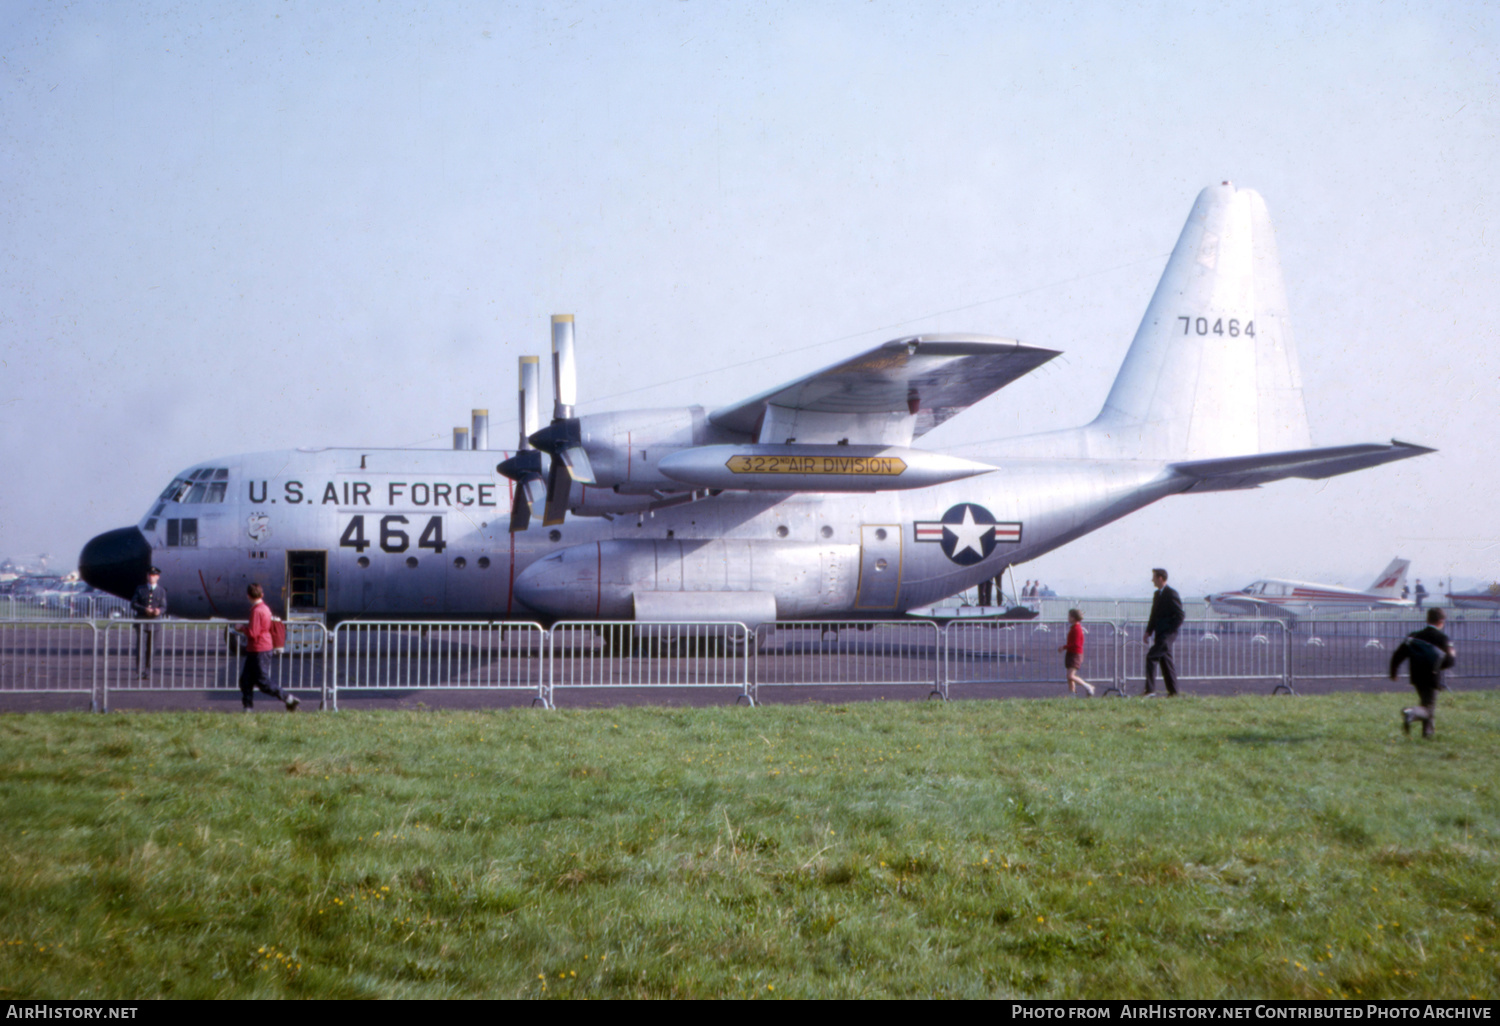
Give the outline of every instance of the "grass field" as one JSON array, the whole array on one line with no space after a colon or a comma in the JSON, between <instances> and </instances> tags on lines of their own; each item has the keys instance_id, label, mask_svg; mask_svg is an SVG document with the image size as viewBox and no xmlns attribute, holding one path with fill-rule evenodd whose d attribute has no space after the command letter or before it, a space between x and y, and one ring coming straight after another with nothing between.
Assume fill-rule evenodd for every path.
<instances>
[{"instance_id":1,"label":"grass field","mask_svg":"<svg viewBox=\"0 0 1500 1026\"><path fill-rule=\"evenodd\" d=\"M1397 711L1405 696L918 703L711 709L301 714L6 715L0 718L0 997L763 997L864 996L1493 998L1500 990L1500 692L1443 695L1436 741L1402 736Z\"/></svg>"}]
</instances>

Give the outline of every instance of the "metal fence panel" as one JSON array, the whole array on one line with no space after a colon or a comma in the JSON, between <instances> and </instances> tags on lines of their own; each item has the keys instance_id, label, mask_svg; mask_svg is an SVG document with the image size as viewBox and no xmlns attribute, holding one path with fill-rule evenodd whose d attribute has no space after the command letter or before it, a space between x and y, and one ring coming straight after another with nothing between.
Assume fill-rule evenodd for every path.
<instances>
[{"instance_id":1,"label":"metal fence panel","mask_svg":"<svg viewBox=\"0 0 1500 1026\"><path fill-rule=\"evenodd\" d=\"M1068 620L1033 621L953 621L944 626L945 674L947 683L1009 683L1064 682L1066 673L1059 648L1067 640ZM1106 691L1119 680L1117 629L1112 621L1085 620L1085 659L1079 675Z\"/></svg>"},{"instance_id":2,"label":"metal fence panel","mask_svg":"<svg viewBox=\"0 0 1500 1026\"><path fill-rule=\"evenodd\" d=\"M338 690L414 689L479 690L513 689L543 691L545 677L546 633L535 623L348 621L338 624L332 633L332 671L329 684L331 707L336 708Z\"/></svg>"},{"instance_id":3,"label":"metal fence panel","mask_svg":"<svg viewBox=\"0 0 1500 1026\"><path fill-rule=\"evenodd\" d=\"M744 624L737 622L596 622L574 621L555 624L551 632L549 685L545 698L550 706L554 687L721 687L737 689L739 695L754 703L749 664L753 636Z\"/></svg>"},{"instance_id":4,"label":"metal fence panel","mask_svg":"<svg viewBox=\"0 0 1500 1026\"><path fill-rule=\"evenodd\" d=\"M43 599L32 596L0 595L0 620L40 620L53 621L127 619L132 615L131 605L128 600L105 594L55 596Z\"/></svg>"},{"instance_id":5,"label":"metal fence panel","mask_svg":"<svg viewBox=\"0 0 1500 1026\"><path fill-rule=\"evenodd\" d=\"M757 626L753 680L756 686L810 684L824 685L929 684L935 693L948 697L942 669L943 639L939 625L930 621L833 621L777 622Z\"/></svg>"},{"instance_id":6,"label":"metal fence panel","mask_svg":"<svg viewBox=\"0 0 1500 1026\"><path fill-rule=\"evenodd\" d=\"M1177 678L1185 680L1212 681L1273 679L1281 686L1288 686L1287 631L1284 623L1274 620L1244 619L1240 620L1186 620L1179 632L1172 649ZM1149 646L1142 640L1147 620L1126 620L1119 625L1121 672L1122 680L1131 683L1145 681L1144 658Z\"/></svg>"},{"instance_id":7,"label":"metal fence panel","mask_svg":"<svg viewBox=\"0 0 1500 1026\"><path fill-rule=\"evenodd\" d=\"M120 692L238 691L243 658L243 638L231 623L220 621L112 621L102 626L99 665L102 708L107 709L109 693ZM324 695L326 632L320 623L306 621L288 622L288 647L273 657L272 681L287 691Z\"/></svg>"},{"instance_id":8,"label":"metal fence panel","mask_svg":"<svg viewBox=\"0 0 1500 1026\"><path fill-rule=\"evenodd\" d=\"M1309 679L1346 678L1378 678L1388 676L1391 656L1407 635L1423 628L1426 620L1339 619L1335 620L1300 620L1290 634L1291 672L1294 678ZM1454 619L1447 622L1442 629L1453 642L1457 656L1454 667L1445 672L1445 679L1460 680L1465 677L1491 677L1500 675L1500 622L1484 619Z\"/></svg>"},{"instance_id":9,"label":"metal fence panel","mask_svg":"<svg viewBox=\"0 0 1500 1026\"><path fill-rule=\"evenodd\" d=\"M95 652L98 629L90 622L16 621L0 623L0 693L88 693L94 701L96 682Z\"/></svg>"}]
</instances>

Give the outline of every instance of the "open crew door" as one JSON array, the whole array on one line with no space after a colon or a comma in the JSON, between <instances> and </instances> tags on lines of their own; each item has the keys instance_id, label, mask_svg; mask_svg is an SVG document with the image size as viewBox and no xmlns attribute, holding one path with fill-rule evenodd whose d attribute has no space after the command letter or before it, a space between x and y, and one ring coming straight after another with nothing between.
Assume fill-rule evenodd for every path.
<instances>
[{"instance_id":1,"label":"open crew door","mask_svg":"<svg viewBox=\"0 0 1500 1026\"><path fill-rule=\"evenodd\" d=\"M287 564L286 583L286 614L290 616L325 613L327 609L327 550L288 550L286 554Z\"/></svg>"}]
</instances>

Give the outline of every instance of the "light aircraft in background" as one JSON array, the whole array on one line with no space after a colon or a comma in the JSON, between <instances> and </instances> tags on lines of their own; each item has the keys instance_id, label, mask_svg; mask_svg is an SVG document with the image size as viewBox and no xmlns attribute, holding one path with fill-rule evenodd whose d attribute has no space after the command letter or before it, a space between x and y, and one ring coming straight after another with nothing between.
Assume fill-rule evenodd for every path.
<instances>
[{"instance_id":1,"label":"light aircraft in background","mask_svg":"<svg viewBox=\"0 0 1500 1026\"><path fill-rule=\"evenodd\" d=\"M463 449L309 448L208 459L181 472L135 524L92 538L79 557L84 580L127 597L155 564L177 615L242 617L247 583L260 582L276 612L327 619L738 620L893 618L924 608L1170 495L1254 487L1285 478L1326 478L1433 451L1398 441L1312 448L1275 240L1262 197L1227 182L1202 190L1099 415L1085 426L978 444L962 456L914 448L921 435L1058 355L1054 350L973 334L921 335L897 339L753 397L712 411L699 406L577 415L573 318L553 318L553 418L540 423L537 359L521 360L520 437L516 450L488 450L482 437Z\"/></svg>"},{"instance_id":2,"label":"light aircraft in background","mask_svg":"<svg viewBox=\"0 0 1500 1026\"><path fill-rule=\"evenodd\" d=\"M1460 592L1449 591L1446 596L1452 606L1461 609L1480 609L1492 611L1495 615L1500 616L1500 582L1468 591Z\"/></svg>"},{"instance_id":3,"label":"light aircraft in background","mask_svg":"<svg viewBox=\"0 0 1500 1026\"><path fill-rule=\"evenodd\" d=\"M1315 615L1385 608L1412 608L1414 601L1401 597L1410 561L1395 557L1365 592L1341 586L1280 579L1258 580L1239 590L1208 595L1205 600L1213 612L1223 615L1250 616L1273 618L1307 618Z\"/></svg>"}]
</instances>

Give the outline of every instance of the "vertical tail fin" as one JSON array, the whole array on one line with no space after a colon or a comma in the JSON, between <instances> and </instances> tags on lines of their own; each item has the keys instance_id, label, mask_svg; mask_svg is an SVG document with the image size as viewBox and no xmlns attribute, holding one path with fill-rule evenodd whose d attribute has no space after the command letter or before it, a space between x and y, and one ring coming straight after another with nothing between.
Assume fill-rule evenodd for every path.
<instances>
[{"instance_id":1,"label":"vertical tail fin","mask_svg":"<svg viewBox=\"0 0 1500 1026\"><path fill-rule=\"evenodd\" d=\"M1376 579L1369 589L1371 593L1379 594L1391 598L1399 598L1401 589L1405 582L1410 561L1398 557L1392 560Z\"/></svg>"},{"instance_id":2,"label":"vertical tail fin","mask_svg":"<svg viewBox=\"0 0 1500 1026\"><path fill-rule=\"evenodd\" d=\"M1089 428L1096 439L1105 434L1118 455L1149 459L1191 460L1310 448L1311 442L1277 250L1265 202L1254 190L1238 190L1228 182L1202 190L1181 234L1100 415Z\"/></svg>"}]
</instances>

